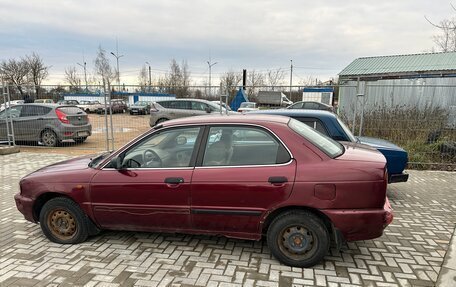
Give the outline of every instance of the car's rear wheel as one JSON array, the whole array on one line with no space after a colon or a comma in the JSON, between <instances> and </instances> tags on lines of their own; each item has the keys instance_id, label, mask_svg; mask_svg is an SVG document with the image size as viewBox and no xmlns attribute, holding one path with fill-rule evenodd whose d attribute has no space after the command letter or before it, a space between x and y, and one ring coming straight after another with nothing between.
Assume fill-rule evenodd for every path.
<instances>
[{"instance_id":1,"label":"car's rear wheel","mask_svg":"<svg viewBox=\"0 0 456 287\"><path fill-rule=\"evenodd\" d=\"M59 140L56 134L56 133L51 130L44 130L41 135L41 142L46 146L50 147L54 147L58 145L59 144Z\"/></svg>"},{"instance_id":2,"label":"car's rear wheel","mask_svg":"<svg viewBox=\"0 0 456 287\"><path fill-rule=\"evenodd\" d=\"M156 125L166 121L169 119L166 118L161 118L156 121Z\"/></svg>"},{"instance_id":3,"label":"car's rear wheel","mask_svg":"<svg viewBox=\"0 0 456 287\"><path fill-rule=\"evenodd\" d=\"M51 241L62 244L71 244L83 242L87 239L89 233L88 228L89 223L87 217L76 203L68 198L62 197L58 197L52 199L45 203L40 212L40 226L45 236Z\"/></svg>"},{"instance_id":4,"label":"car's rear wheel","mask_svg":"<svg viewBox=\"0 0 456 287\"><path fill-rule=\"evenodd\" d=\"M329 233L324 223L320 218L309 212L296 210L287 212L279 215L274 219L268 229L267 236L267 243L273 255L281 262L287 265L295 267L309 267L314 265L321 261L328 252L330 244L330 238Z\"/></svg>"},{"instance_id":5,"label":"car's rear wheel","mask_svg":"<svg viewBox=\"0 0 456 287\"><path fill-rule=\"evenodd\" d=\"M79 138L74 138L73 140L77 143L82 143L86 141L87 137L81 137Z\"/></svg>"}]
</instances>

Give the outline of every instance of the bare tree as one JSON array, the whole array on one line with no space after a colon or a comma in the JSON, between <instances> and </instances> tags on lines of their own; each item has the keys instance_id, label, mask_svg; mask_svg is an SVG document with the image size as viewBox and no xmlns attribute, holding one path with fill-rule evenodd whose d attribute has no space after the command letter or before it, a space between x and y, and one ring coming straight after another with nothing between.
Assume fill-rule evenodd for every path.
<instances>
[{"instance_id":1,"label":"bare tree","mask_svg":"<svg viewBox=\"0 0 456 287\"><path fill-rule=\"evenodd\" d=\"M70 89L73 90L79 90L80 85L81 83L81 79L78 74L77 71L76 67L72 66L72 67L65 68L65 81L70 85Z\"/></svg>"},{"instance_id":2,"label":"bare tree","mask_svg":"<svg viewBox=\"0 0 456 287\"><path fill-rule=\"evenodd\" d=\"M175 59L172 59L170 65L170 72L166 76L165 80L166 84L169 88L169 92L177 95L175 96L182 97L187 96L190 83L190 74L186 60L182 62L180 66Z\"/></svg>"},{"instance_id":3,"label":"bare tree","mask_svg":"<svg viewBox=\"0 0 456 287\"><path fill-rule=\"evenodd\" d=\"M228 71L222 75L220 79L222 86L223 90L224 90L228 93L229 97L228 102L231 102L232 99L235 95L237 90L237 86L238 86L242 79L242 74L240 73L236 73L233 71Z\"/></svg>"},{"instance_id":4,"label":"bare tree","mask_svg":"<svg viewBox=\"0 0 456 287\"><path fill-rule=\"evenodd\" d=\"M110 62L106 55L106 51L100 46L99 46L97 54L97 56L94 62L95 66L95 73L101 77L104 88L106 85L109 90L111 86L111 82L115 80L117 78L117 74L115 69L111 66Z\"/></svg>"},{"instance_id":5,"label":"bare tree","mask_svg":"<svg viewBox=\"0 0 456 287\"><path fill-rule=\"evenodd\" d=\"M309 76L306 78L301 80L299 83L304 86L314 86L321 85L322 83L322 81L316 77L310 76Z\"/></svg>"},{"instance_id":6,"label":"bare tree","mask_svg":"<svg viewBox=\"0 0 456 287\"><path fill-rule=\"evenodd\" d=\"M141 69L139 74L138 77L138 83L140 87L141 91L145 91L148 84L148 74L146 66L144 65Z\"/></svg>"},{"instance_id":7,"label":"bare tree","mask_svg":"<svg viewBox=\"0 0 456 287\"><path fill-rule=\"evenodd\" d=\"M14 59L10 59L6 61L2 61L0 65L0 72L2 76L7 82L16 86L20 93L23 98L24 92L22 86L28 84L29 66L27 63L27 60L22 58L18 60Z\"/></svg>"},{"instance_id":8,"label":"bare tree","mask_svg":"<svg viewBox=\"0 0 456 287\"><path fill-rule=\"evenodd\" d=\"M264 76L262 73L257 72L254 70L250 71L252 72L248 72L247 81L248 86L249 86L247 90L247 94L249 97L253 97L257 94L256 90L257 88L265 85Z\"/></svg>"},{"instance_id":9,"label":"bare tree","mask_svg":"<svg viewBox=\"0 0 456 287\"><path fill-rule=\"evenodd\" d=\"M40 86L43 80L48 76L50 67L44 65L43 59L37 54L33 52L31 56L26 56L26 60L29 70L29 72L30 82L34 84L37 99L39 96Z\"/></svg>"},{"instance_id":10,"label":"bare tree","mask_svg":"<svg viewBox=\"0 0 456 287\"><path fill-rule=\"evenodd\" d=\"M437 24L431 21L425 16L425 18L430 24L439 29L439 33L433 36L433 39L436 46L437 51L444 52L456 52L456 16L448 19L444 19ZM450 4L454 11L456 11L456 8L451 4Z\"/></svg>"},{"instance_id":11,"label":"bare tree","mask_svg":"<svg viewBox=\"0 0 456 287\"><path fill-rule=\"evenodd\" d=\"M270 86L271 86L272 90L281 83L284 79L285 75L285 71L281 69L278 69L274 70L270 70L268 71L266 76L267 78L267 85Z\"/></svg>"}]
</instances>

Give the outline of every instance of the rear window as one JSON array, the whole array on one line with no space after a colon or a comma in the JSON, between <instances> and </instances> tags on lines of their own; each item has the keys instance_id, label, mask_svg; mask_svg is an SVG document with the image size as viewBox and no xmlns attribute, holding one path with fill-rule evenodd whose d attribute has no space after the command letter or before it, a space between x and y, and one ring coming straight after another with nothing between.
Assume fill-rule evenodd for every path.
<instances>
[{"instance_id":1,"label":"rear window","mask_svg":"<svg viewBox=\"0 0 456 287\"><path fill-rule=\"evenodd\" d=\"M290 119L288 126L294 131L309 141L329 156L333 158L343 154L344 150L343 146L337 142L330 138L324 135L312 128L307 125L306 124L294 119Z\"/></svg>"},{"instance_id":2,"label":"rear window","mask_svg":"<svg viewBox=\"0 0 456 287\"><path fill-rule=\"evenodd\" d=\"M74 107L62 107L57 109L68 115L75 114L83 114L84 112L80 108Z\"/></svg>"}]
</instances>

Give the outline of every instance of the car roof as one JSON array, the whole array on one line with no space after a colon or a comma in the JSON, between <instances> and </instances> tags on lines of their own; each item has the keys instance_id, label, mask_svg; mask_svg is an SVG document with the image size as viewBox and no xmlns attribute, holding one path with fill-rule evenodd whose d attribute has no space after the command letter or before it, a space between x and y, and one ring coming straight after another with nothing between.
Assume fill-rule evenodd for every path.
<instances>
[{"instance_id":1,"label":"car roof","mask_svg":"<svg viewBox=\"0 0 456 287\"><path fill-rule=\"evenodd\" d=\"M328 107L332 107L331 105L324 103L316 101L297 101L299 102L295 102L294 104L299 103L315 103L323 105Z\"/></svg>"},{"instance_id":2,"label":"car roof","mask_svg":"<svg viewBox=\"0 0 456 287\"><path fill-rule=\"evenodd\" d=\"M177 125L196 124L221 124L226 123L233 124L261 124L272 123L287 124L290 119L288 117L277 115L213 115L204 115L202 116L198 116L188 117L171 120L164 122L158 126L168 127Z\"/></svg>"},{"instance_id":3,"label":"car roof","mask_svg":"<svg viewBox=\"0 0 456 287\"><path fill-rule=\"evenodd\" d=\"M54 108L71 107L76 107L73 105L61 105L54 103L26 103L22 104L15 105L17 106L38 106Z\"/></svg>"},{"instance_id":4,"label":"car roof","mask_svg":"<svg viewBox=\"0 0 456 287\"><path fill-rule=\"evenodd\" d=\"M327 118L336 118L335 114L331 112L323 110L303 109L273 109L271 110L267 110L253 111L248 113L251 114L260 114L279 115L291 117L306 117Z\"/></svg>"},{"instance_id":5,"label":"car roof","mask_svg":"<svg viewBox=\"0 0 456 287\"><path fill-rule=\"evenodd\" d=\"M180 98L178 99L173 99L161 100L155 101L158 103L168 101L194 101L207 103L211 103L211 101L206 100L202 99L186 98Z\"/></svg>"}]
</instances>

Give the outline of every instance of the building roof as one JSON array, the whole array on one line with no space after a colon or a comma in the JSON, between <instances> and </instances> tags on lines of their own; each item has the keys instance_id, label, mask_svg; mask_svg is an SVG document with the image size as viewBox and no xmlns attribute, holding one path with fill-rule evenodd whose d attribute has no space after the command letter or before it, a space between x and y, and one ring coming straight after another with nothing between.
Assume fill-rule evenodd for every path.
<instances>
[{"instance_id":1,"label":"building roof","mask_svg":"<svg viewBox=\"0 0 456 287\"><path fill-rule=\"evenodd\" d=\"M362 77L372 77L386 75L394 75L398 76L405 75L430 74L441 74L456 73L456 52L446 52L444 53L434 53L416 54L402 55L384 56L359 58L355 60L339 73L340 78L347 78L359 76Z\"/></svg>"}]
</instances>

